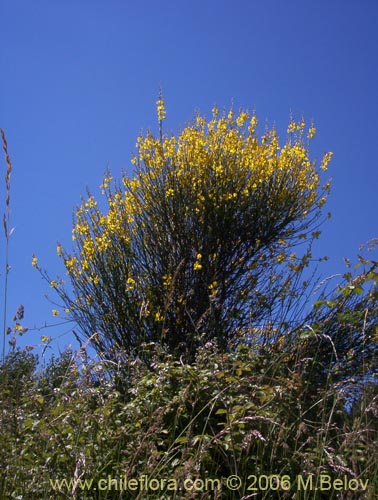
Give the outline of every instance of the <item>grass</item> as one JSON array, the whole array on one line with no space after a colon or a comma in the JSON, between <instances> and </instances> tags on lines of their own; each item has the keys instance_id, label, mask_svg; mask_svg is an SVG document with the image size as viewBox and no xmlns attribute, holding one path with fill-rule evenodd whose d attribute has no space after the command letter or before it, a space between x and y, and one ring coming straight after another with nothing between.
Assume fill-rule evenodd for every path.
<instances>
[{"instance_id":1,"label":"grass","mask_svg":"<svg viewBox=\"0 0 378 500\"><path fill-rule=\"evenodd\" d=\"M2 128L0 129L0 133L2 140L3 149L5 154L6 168L5 184L6 190L6 212L3 217L3 222L5 234L5 249L4 292L3 319L3 337L2 356L2 360L4 363L5 356L6 334L7 299L8 281L8 276L10 268L9 263L9 239L11 235L10 224L10 180L12 169L12 164L8 152L8 148L5 134Z\"/></svg>"}]
</instances>

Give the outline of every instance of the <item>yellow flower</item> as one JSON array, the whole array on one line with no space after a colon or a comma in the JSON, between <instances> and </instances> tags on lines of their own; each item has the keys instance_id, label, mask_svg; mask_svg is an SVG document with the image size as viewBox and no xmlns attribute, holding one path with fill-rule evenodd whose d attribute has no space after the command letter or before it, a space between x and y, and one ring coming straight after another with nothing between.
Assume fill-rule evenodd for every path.
<instances>
[{"instance_id":1,"label":"yellow flower","mask_svg":"<svg viewBox=\"0 0 378 500\"><path fill-rule=\"evenodd\" d=\"M156 100L157 107L158 121L163 121L166 117L166 113L164 100L162 96L162 94L157 102Z\"/></svg>"},{"instance_id":2,"label":"yellow flower","mask_svg":"<svg viewBox=\"0 0 378 500\"><path fill-rule=\"evenodd\" d=\"M59 315L59 311L55 309L53 309L52 312L53 316L58 316Z\"/></svg>"},{"instance_id":3,"label":"yellow flower","mask_svg":"<svg viewBox=\"0 0 378 500\"><path fill-rule=\"evenodd\" d=\"M311 139L315 136L316 132L316 128L312 126L312 128L311 126L308 132L308 136L306 136L310 139Z\"/></svg>"},{"instance_id":4,"label":"yellow flower","mask_svg":"<svg viewBox=\"0 0 378 500\"><path fill-rule=\"evenodd\" d=\"M193 268L195 271L203 269L202 268L202 264L200 264L197 260L194 264Z\"/></svg>"},{"instance_id":5,"label":"yellow flower","mask_svg":"<svg viewBox=\"0 0 378 500\"><path fill-rule=\"evenodd\" d=\"M163 286L165 287L169 287L171 285L172 281L172 277L169 275L163 275Z\"/></svg>"},{"instance_id":6,"label":"yellow flower","mask_svg":"<svg viewBox=\"0 0 378 500\"><path fill-rule=\"evenodd\" d=\"M238 127L242 127L245 123L248 118L248 114L242 111L236 120L236 122Z\"/></svg>"},{"instance_id":7,"label":"yellow flower","mask_svg":"<svg viewBox=\"0 0 378 500\"><path fill-rule=\"evenodd\" d=\"M285 259L285 255L284 253L280 253L276 258L276 259L279 264L283 262Z\"/></svg>"},{"instance_id":8,"label":"yellow flower","mask_svg":"<svg viewBox=\"0 0 378 500\"><path fill-rule=\"evenodd\" d=\"M36 256L34 255L33 254L32 261L32 265L33 267L37 267L38 265L38 260Z\"/></svg>"},{"instance_id":9,"label":"yellow flower","mask_svg":"<svg viewBox=\"0 0 378 500\"><path fill-rule=\"evenodd\" d=\"M90 280L94 285L98 285L99 283L99 276L97 275L93 276L92 277L91 275Z\"/></svg>"},{"instance_id":10,"label":"yellow flower","mask_svg":"<svg viewBox=\"0 0 378 500\"><path fill-rule=\"evenodd\" d=\"M328 169L328 165L332 158L333 154L333 152L329 152L324 155L320 168L324 171L325 171Z\"/></svg>"},{"instance_id":11,"label":"yellow flower","mask_svg":"<svg viewBox=\"0 0 378 500\"><path fill-rule=\"evenodd\" d=\"M287 133L292 133L296 131L297 127L296 123L293 121L291 121L288 126Z\"/></svg>"},{"instance_id":12,"label":"yellow flower","mask_svg":"<svg viewBox=\"0 0 378 500\"><path fill-rule=\"evenodd\" d=\"M164 318L159 311L155 314L155 321L160 322L161 322L165 319Z\"/></svg>"},{"instance_id":13,"label":"yellow flower","mask_svg":"<svg viewBox=\"0 0 378 500\"><path fill-rule=\"evenodd\" d=\"M70 273L74 270L77 265L77 259L76 257L72 257L72 258L66 260L65 262L65 266L68 272L69 273Z\"/></svg>"},{"instance_id":14,"label":"yellow flower","mask_svg":"<svg viewBox=\"0 0 378 500\"><path fill-rule=\"evenodd\" d=\"M104 178L102 183L100 186L100 187L102 190L103 195L105 191L104 190L109 188L109 185L112 180L113 180L112 176L108 175L110 176ZM94 202L93 198L90 198L91 201L88 204L86 208L88 208L94 206Z\"/></svg>"},{"instance_id":15,"label":"yellow flower","mask_svg":"<svg viewBox=\"0 0 378 500\"><path fill-rule=\"evenodd\" d=\"M258 125L258 120L256 116L253 116L250 122L250 127L249 131L252 132L255 130Z\"/></svg>"},{"instance_id":16,"label":"yellow flower","mask_svg":"<svg viewBox=\"0 0 378 500\"><path fill-rule=\"evenodd\" d=\"M218 282L216 281L212 281L214 282L207 287L209 288L211 297L215 297L216 296L218 292L217 288L218 286Z\"/></svg>"},{"instance_id":17,"label":"yellow flower","mask_svg":"<svg viewBox=\"0 0 378 500\"><path fill-rule=\"evenodd\" d=\"M128 277L127 281L126 282L126 291L131 291L134 289L136 282L135 284L135 280L131 277Z\"/></svg>"},{"instance_id":18,"label":"yellow flower","mask_svg":"<svg viewBox=\"0 0 378 500\"><path fill-rule=\"evenodd\" d=\"M326 203L326 197L322 197L319 201L318 206L321 207Z\"/></svg>"}]
</instances>

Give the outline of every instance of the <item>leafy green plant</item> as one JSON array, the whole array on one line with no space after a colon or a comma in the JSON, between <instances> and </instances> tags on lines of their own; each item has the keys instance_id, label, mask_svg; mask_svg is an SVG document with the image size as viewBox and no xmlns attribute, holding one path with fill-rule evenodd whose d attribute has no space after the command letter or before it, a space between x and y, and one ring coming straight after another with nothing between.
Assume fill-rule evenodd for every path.
<instances>
[{"instance_id":1,"label":"leafy green plant","mask_svg":"<svg viewBox=\"0 0 378 500\"><path fill-rule=\"evenodd\" d=\"M327 498L374 498L378 485L376 440L377 436L376 415L378 410L375 385L368 385L360 400L348 409L342 393L330 384L321 392L316 389L310 399L311 387L301 366L306 362L297 351L298 363L294 367L289 357L273 348L270 353L253 351L242 343L234 352L224 353L213 342L198 350L195 362L188 364L175 359L158 345L144 345L152 362L150 368L140 361L129 359L129 382L125 391L119 392L104 370L104 360L92 360L84 367L79 354L66 353L43 370L31 375L34 366L30 354L26 358L21 353L9 360L6 370L12 369L24 383L20 385L14 412L2 412L2 424L7 416L13 415L14 427L2 425L0 453L4 472L0 492L2 498L18 498L27 492L27 499L54 498L106 499L112 498L167 499L214 498L231 499L248 498L253 475L287 479L282 488L259 490L259 499L290 499L301 481L312 477L315 485L322 475L333 479L367 481L366 490L341 492L341 497L335 490L299 491L296 498L320 500ZM190 489L175 491L167 489L168 484L183 485L185 479L202 481L206 478L219 479L212 491ZM128 489L122 478L137 479L143 476L167 486L158 492L141 488ZM227 488L225 480L232 475L241 477L241 486L234 491ZM100 481L107 487L102 490L96 487ZM3 392L2 400L11 397Z\"/></svg>"}]
</instances>

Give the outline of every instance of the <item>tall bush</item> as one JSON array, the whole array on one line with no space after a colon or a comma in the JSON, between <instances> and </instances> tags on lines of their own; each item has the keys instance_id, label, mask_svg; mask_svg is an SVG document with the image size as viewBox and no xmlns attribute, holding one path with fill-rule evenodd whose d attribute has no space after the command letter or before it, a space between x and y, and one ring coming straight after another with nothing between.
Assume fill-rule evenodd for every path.
<instances>
[{"instance_id":1,"label":"tall bush","mask_svg":"<svg viewBox=\"0 0 378 500\"><path fill-rule=\"evenodd\" d=\"M310 159L308 145L315 133L313 125L307 130L304 122L289 122L287 142L281 145L276 129L266 129L260 138L257 132L258 118L244 111L223 113L214 107L210 121L199 115L177 135L162 134L162 122L165 117L164 101L161 97L157 103L160 132L156 138L151 132L138 138L136 155L131 159L135 169L133 177L123 176L121 182L114 182L109 172L101 185L108 206L104 212L90 192L76 212L73 231L74 249L70 253L58 246L58 254L62 257L69 276L72 294L58 281L52 282L85 337L94 339L98 352L124 351L133 352L144 342L160 342L166 344L171 352L192 358L198 347L215 338L223 349L239 334L269 320L278 323L287 319L293 302L303 290L297 279L311 258L311 240L319 234L318 227L329 184L321 185L320 172L327 169L332 153L325 154L319 167Z\"/></svg>"}]
</instances>

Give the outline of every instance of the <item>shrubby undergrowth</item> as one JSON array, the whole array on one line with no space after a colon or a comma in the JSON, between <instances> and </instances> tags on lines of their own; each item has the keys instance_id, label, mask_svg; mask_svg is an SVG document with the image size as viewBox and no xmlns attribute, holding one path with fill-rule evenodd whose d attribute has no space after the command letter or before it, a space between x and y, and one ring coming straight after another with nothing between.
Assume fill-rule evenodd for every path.
<instances>
[{"instance_id":1,"label":"shrubby undergrowth","mask_svg":"<svg viewBox=\"0 0 378 500\"><path fill-rule=\"evenodd\" d=\"M124 385L116 381L117 370L110 376L102 360L84 365L79 355L68 352L54 360L42 371L36 370L36 357L19 350L10 354L1 370L1 468L3 472L0 487L1 497L37 500L48 498L112 499L121 498L157 499L222 498L229 499L252 498L244 485L252 485L251 476L280 476L284 489L261 491L256 498L314 498L374 498L378 478L377 425L378 404L376 385L367 384L357 398L349 403L330 374L324 387L319 387L317 376L311 370L317 363L317 345L309 346L304 359L300 339L291 346L295 362L273 344L271 352L256 352L243 343L232 352L224 354L213 342L198 350L196 360L189 365L175 359L156 345L144 345L152 361L149 367L137 359L127 361L129 376ZM140 478L145 475L166 485L181 484L186 479L221 479L238 474L244 486L232 492L224 484L215 491L121 491L122 483L113 483L106 491L95 489L98 484L106 485L109 479ZM332 478L368 480L366 492L307 491L297 492L299 477L314 477L314 488L321 475Z\"/></svg>"}]
</instances>

